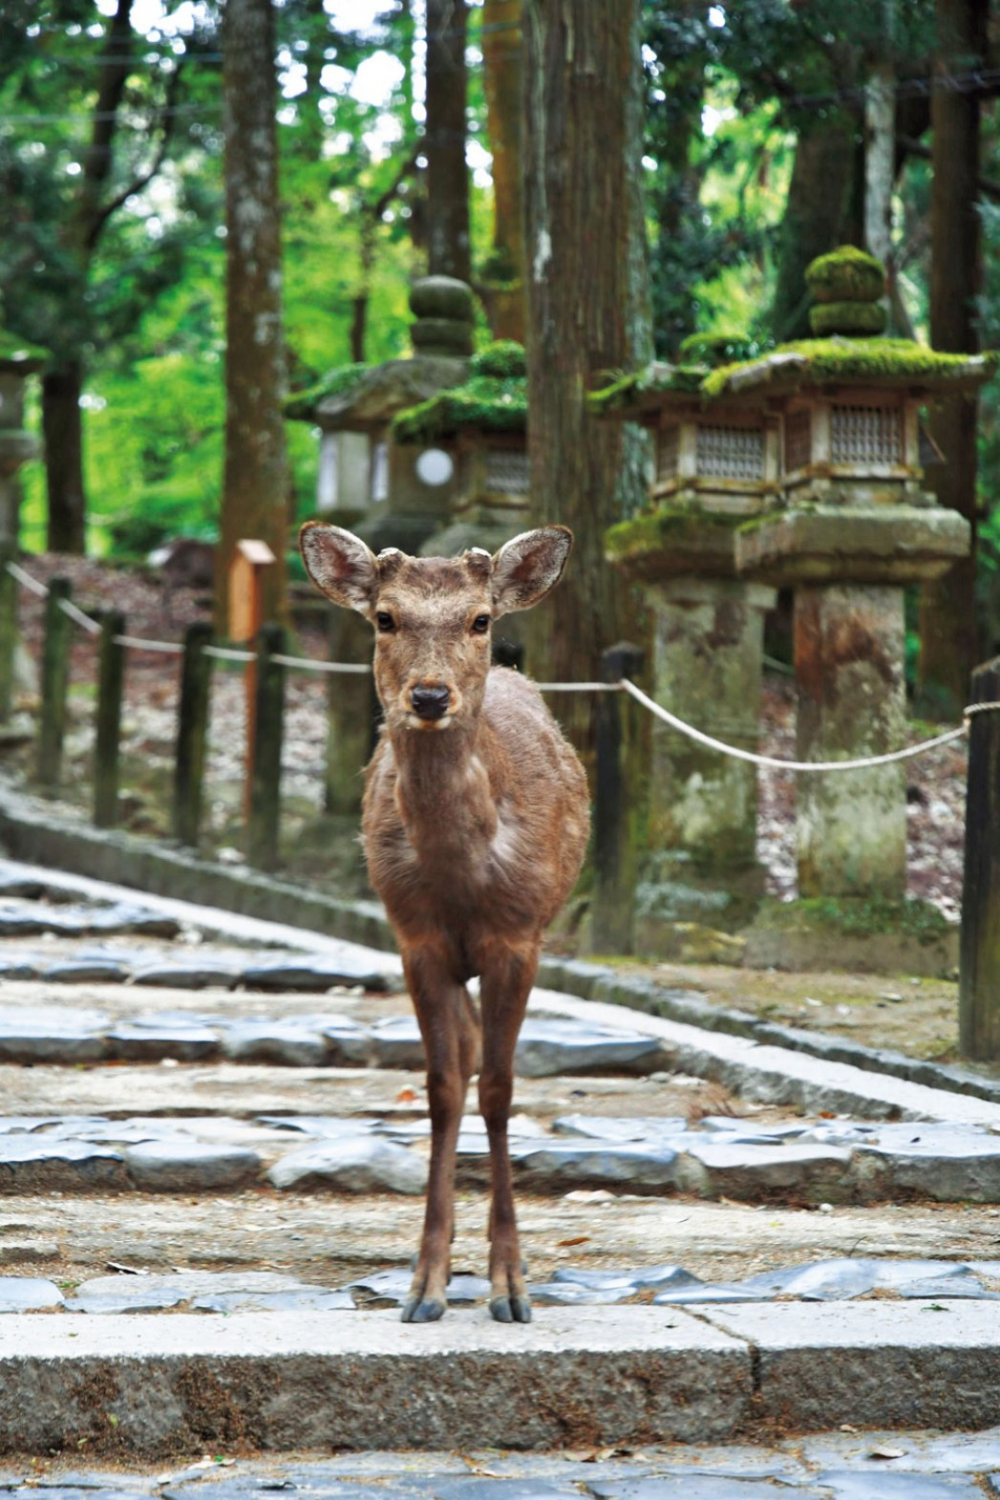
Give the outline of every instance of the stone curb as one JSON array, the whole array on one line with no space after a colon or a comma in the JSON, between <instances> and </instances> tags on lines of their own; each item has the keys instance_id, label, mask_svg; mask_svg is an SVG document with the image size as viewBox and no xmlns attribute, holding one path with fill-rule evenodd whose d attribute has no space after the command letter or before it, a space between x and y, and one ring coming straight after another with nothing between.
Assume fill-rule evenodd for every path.
<instances>
[{"instance_id":1,"label":"stone curb","mask_svg":"<svg viewBox=\"0 0 1000 1500\"><path fill-rule=\"evenodd\" d=\"M0 1331L0 1451L150 1459L193 1451L404 1448L425 1450L475 1448L534 1449L658 1442L718 1442L743 1436L827 1430L862 1416L865 1427L979 1429L995 1421L1000 1361L1000 1306L937 1301L924 1306L830 1304L727 1307L697 1315L660 1308L541 1309L530 1327L496 1325L485 1310L452 1311L440 1325L403 1326L395 1313L236 1314L216 1323L197 1316L5 1319Z\"/></svg>"},{"instance_id":2,"label":"stone curb","mask_svg":"<svg viewBox=\"0 0 1000 1500\"><path fill-rule=\"evenodd\" d=\"M8 1318L0 1328L0 1451L153 1457L240 1447L260 1449L548 1448L632 1440L722 1440L750 1415L753 1391L751 1353L746 1341L673 1309L543 1309L528 1328L495 1324L485 1309L450 1313L444 1323L404 1327L395 1313L238 1314L219 1321L184 1314L169 1317L111 1316L95 1319Z\"/></svg>"},{"instance_id":3,"label":"stone curb","mask_svg":"<svg viewBox=\"0 0 1000 1500\"><path fill-rule=\"evenodd\" d=\"M247 869L240 870L199 859L193 852L149 842L129 834L74 825L54 816L44 802L0 792L0 842L11 857L171 898L211 906L272 923L277 922L395 953L397 946L389 923L379 903L334 899ZM694 992L673 990L649 980L624 976L618 969L585 960L545 957L540 964L537 984L585 999L606 1002L707 1030L745 1038L936 1089L963 1094L1000 1104L1000 1082L954 1067L911 1058L896 1052L762 1020L737 1008L713 1006Z\"/></svg>"}]
</instances>

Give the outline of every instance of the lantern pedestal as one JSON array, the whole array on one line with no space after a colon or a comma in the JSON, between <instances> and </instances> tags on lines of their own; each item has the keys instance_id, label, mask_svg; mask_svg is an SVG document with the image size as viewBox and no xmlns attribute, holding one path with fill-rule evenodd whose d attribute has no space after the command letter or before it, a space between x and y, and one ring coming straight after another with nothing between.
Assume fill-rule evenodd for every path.
<instances>
[{"instance_id":1,"label":"lantern pedestal","mask_svg":"<svg viewBox=\"0 0 1000 1500\"><path fill-rule=\"evenodd\" d=\"M769 516L737 536L737 564L746 575L795 589L794 637L797 696L797 758L806 761L857 759L889 753L903 746L906 727L904 585L938 575L969 548L969 525L956 513L940 509L895 505L881 509L835 506ZM878 896L902 899L906 890L906 819L905 774L902 762L848 772L800 773L797 779L797 845L800 896Z\"/></svg>"}]
</instances>

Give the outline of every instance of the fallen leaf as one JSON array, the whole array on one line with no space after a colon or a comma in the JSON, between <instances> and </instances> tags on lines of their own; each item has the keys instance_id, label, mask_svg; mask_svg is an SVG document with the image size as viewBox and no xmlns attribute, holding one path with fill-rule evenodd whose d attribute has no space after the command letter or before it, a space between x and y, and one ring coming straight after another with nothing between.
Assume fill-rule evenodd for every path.
<instances>
[{"instance_id":1,"label":"fallen leaf","mask_svg":"<svg viewBox=\"0 0 1000 1500\"><path fill-rule=\"evenodd\" d=\"M887 1460L894 1460L905 1456L905 1450L884 1446L870 1450L868 1457L872 1459Z\"/></svg>"},{"instance_id":2,"label":"fallen leaf","mask_svg":"<svg viewBox=\"0 0 1000 1500\"><path fill-rule=\"evenodd\" d=\"M575 1237L564 1239L556 1242L557 1247L569 1247L578 1245L589 1242L591 1238L589 1235L581 1235Z\"/></svg>"},{"instance_id":3,"label":"fallen leaf","mask_svg":"<svg viewBox=\"0 0 1000 1500\"><path fill-rule=\"evenodd\" d=\"M397 1093L396 1100L397 1103L412 1103L417 1101L418 1096L415 1090L409 1086L405 1086Z\"/></svg>"}]
</instances>

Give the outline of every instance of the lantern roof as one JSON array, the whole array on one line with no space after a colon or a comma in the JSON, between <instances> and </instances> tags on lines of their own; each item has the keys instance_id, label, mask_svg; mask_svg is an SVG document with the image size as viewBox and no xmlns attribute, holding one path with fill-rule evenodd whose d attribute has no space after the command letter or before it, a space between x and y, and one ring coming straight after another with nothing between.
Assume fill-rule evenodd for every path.
<instances>
[{"instance_id":1,"label":"lantern roof","mask_svg":"<svg viewBox=\"0 0 1000 1500\"><path fill-rule=\"evenodd\" d=\"M429 399L396 415L392 427L393 438L400 443L432 442L455 437L462 431L479 431L523 434L527 428L528 412L526 362L523 346L513 341L497 341L472 358L470 377L462 384L440 390Z\"/></svg>"},{"instance_id":2,"label":"lantern roof","mask_svg":"<svg viewBox=\"0 0 1000 1500\"><path fill-rule=\"evenodd\" d=\"M588 401L594 413L636 419L676 404L727 402L742 398L754 401L836 385L906 387L915 395L928 395L939 388L974 391L995 373L1000 356L996 350L977 355L938 352L908 339L834 337L787 343L763 354L711 368L702 364L653 364L590 394Z\"/></svg>"},{"instance_id":3,"label":"lantern roof","mask_svg":"<svg viewBox=\"0 0 1000 1500\"><path fill-rule=\"evenodd\" d=\"M392 360L372 365L355 363L334 368L312 386L289 397L283 406L286 418L310 422L330 431L371 431L385 425L398 412L425 400L445 386L456 385L467 377L469 366L467 358L416 354L410 358Z\"/></svg>"}]
</instances>

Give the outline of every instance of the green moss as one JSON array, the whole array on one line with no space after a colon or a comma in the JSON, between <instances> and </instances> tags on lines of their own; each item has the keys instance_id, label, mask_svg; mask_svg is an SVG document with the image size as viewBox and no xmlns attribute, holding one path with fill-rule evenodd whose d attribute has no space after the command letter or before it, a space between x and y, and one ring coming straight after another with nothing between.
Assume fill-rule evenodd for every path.
<instances>
[{"instance_id":1,"label":"green moss","mask_svg":"<svg viewBox=\"0 0 1000 1500\"><path fill-rule=\"evenodd\" d=\"M486 376L500 379L525 378L527 374L525 349L521 344L511 340L497 340L473 357L471 364L472 376Z\"/></svg>"},{"instance_id":2,"label":"green moss","mask_svg":"<svg viewBox=\"0 0 1000 1500\"><path fill-rule=\"evenodd\" d=\"M852 245L844 245L829 253L814 259L806 269L805 280L813 297L820 303L846 301L875 302L884 294L886 285L885 271L881 262L866 252Z\"/></svg>"},{"instance_id":3,"label":"green moss","mask_svg":"<svg viewBox=\"0 0 1000 1500\"><path fill-rule=\"evenodd\" d=\"M399 413L392 423L392 434L396 441L403 443L431 442L453 436L463 429L474 428L495 432L524 432L528 426L527 380L518 377L498 378L478 374L463 385L441 391L429 400Z\"/></svg>"},{"instance_id":4,"label":"green moss","mask_svg":"<svg viewBox=\"0 0 1000 1500\"><path fill-rule=\"evenodd\" d=\"M371 367L361 362L333 368L313 385L288 397L283 405L286 418L309 421L315 420L316 408L320 401L329 397L348 395L357 388Z\"/></svg>"},{"instance_id":5,"label":"green moss","mask_svg":"<svg viewBox=\"0 0 1000 1500\"><path fill-rule=\"evenodd\" d=\"M814 897L786 902L768 901L763 904L757 918L758 925L775 930L799 930L810 928L847 937L870 937L889 934L903 936L925 945L939 941L950 932L950 925L939 909L929 903L915 899Z\"/></svg>"},{"instance_id":6,"label":"green moss","mask_svg":"<svg viewBox=\"0 0 1000 1500\"><path fill-rule=\"evenodd\" d=\"M699 393L702 389L704 379L709 372L705 364L689 364L673 365L655 362L640 371L622 375L605 387L588 393L587 405L594 414L599 415L614 411L626 411L639 405L642 397L660 392Z\"/></svg>"},{"instance_id":7,"label":"green moss","mask_svg":"<svg viewBox=\"0 0 1000 1500\"><path fill-rule=\"evenodd\" d=\"M838 301L815 304L810 310L809 319L812 332L818 337L839 334L849 336L880 336L884 331L887 320L887 309L878 301Z\"/></svg>"},{"instance_id":8,"label":"green moss","mask_svg":"<svg viewBox=\"0 0 1000 1500\"><path fill-rule=\"evenodd\" d=\"M32 344L0 328L0 360L21 363L41 361L48 361L50 356L48 350Z\"/></svg>"},{"instance_id":9,"label":"green moss","mask_svg":"<svg viewBox=\"0 0 1000 1500\"><path fill-rule=\"evenodd\" d=\"M678 351L683 365L702 364L713 367L734 362L755 359L774 346L772 341L732 332L711 334L701 333L692 334L683 340Z\"/></svg>"},{"instance_id":10,"label":"green moss","mask_svg":"<svg viewBox=\"0 0 1000 1500\"><path fill-rule=\"evenodd\" d=\"M760 385L772 377L784 381L793 380L799 386L839 379L888 383L909 380L941 383L974 377L980 372L985 379L995 371L1000 354L992 350L978 356L938 352L910 340L889 338L831 338L825 339L807 339L779 346L769 354L753 361L730 364L709 373L702 385L703 394L710 399L725 393L734 375L745 377L751 372L759 375Z\"/></svg>"},{"instance_id":11,"label":"green moss","mask_svg":"<svg viewBox=\"0 0 1000 1500\"><path fill-rule=\"evenodd\" d=\"M744 517L713 512L692 504L683 508L660 508L618 523L605 532L605 554L609 560L615 561L661 550L671 543L676 544L687 534L703 531L706 526L732 531L738 529L744 521Z\"/></svg>"}]
</instances>

